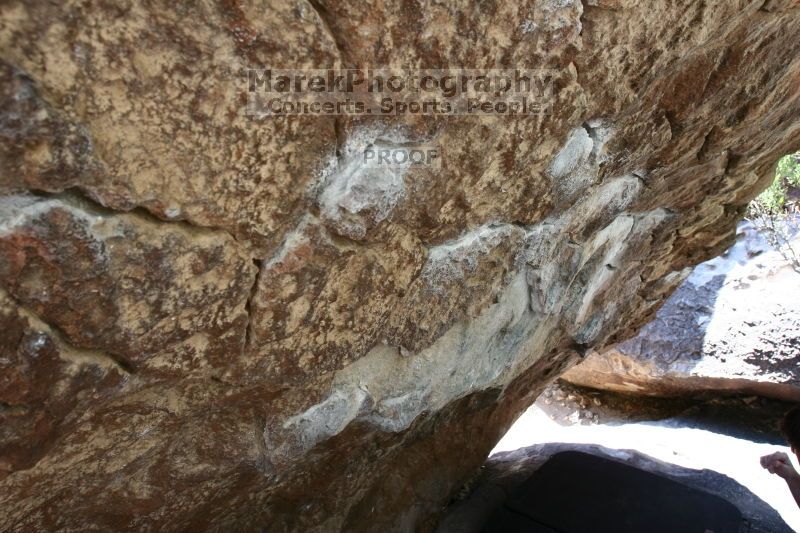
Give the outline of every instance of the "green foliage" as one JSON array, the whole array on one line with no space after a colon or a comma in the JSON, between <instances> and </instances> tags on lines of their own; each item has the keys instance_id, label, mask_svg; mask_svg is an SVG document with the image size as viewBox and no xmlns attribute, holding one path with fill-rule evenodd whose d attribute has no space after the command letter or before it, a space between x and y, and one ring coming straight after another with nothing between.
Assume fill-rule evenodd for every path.
<instances>
[{"instance_id":1,"label":"green foliage","mask_svg":"<svg viewBox=\"0 0 800 533\"><path fill-rule=\"evenodd\" d=\"M790 188L800 187L800 152L781 158L777 166L775 179L769 188L749 204L747 217L772 247L776 249L798 274L800 274L800 250L797 246L797 237L800 233L800 216L790 213L787 204L787 196Z\"/></svg>"},{"instance_id":2,"label":"green foliage","mask_svg":"<svg viewBox=\"0 0 800 533\"><path fill-rule=\"evenodd\" d=\"M768 189L767 189L756 198L751 206L751 211L755 211L763 214L769 214L776 215L786 212L787 190L787 186L800 187L800 151L798 153L786 156L780 160L777 166L775 179Z\"/></svg>"},{"instance_id":3,"label":"green foliage","mask_svg":"<svg viewBox=\"0 0 800 533\"><path fill-rule=\"evenodd\" d=\"M776 176L784 178L792 187L800 187L800 151L798 153L784 157L779 162L777 167Z\"/></svg>"}]
</instances>

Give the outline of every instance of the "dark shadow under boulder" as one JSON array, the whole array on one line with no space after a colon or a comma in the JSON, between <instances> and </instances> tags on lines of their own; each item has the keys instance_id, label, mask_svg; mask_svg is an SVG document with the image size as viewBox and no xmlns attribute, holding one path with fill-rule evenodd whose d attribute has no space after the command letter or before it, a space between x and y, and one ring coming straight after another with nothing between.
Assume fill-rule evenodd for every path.
<instances>
[{"instance_id":1,"label":"dark shadow under boulder","mask_svg":"<svg viewBox=\"0 0 800 533\"><path fill-rule=\"evenodd\" d=\"M470 495L464 500L452 506L440 524L439 532L502 531L506 533L517 531L551 533L615 532L621 533L647 530L652 533L664 531L733 532L791 533L791 529L769 505L731 478L711 470L693 470L662 462L633 451L612 450L598 446L554 443L498 454L487 462Z\"/></svg>"}]
</instances>

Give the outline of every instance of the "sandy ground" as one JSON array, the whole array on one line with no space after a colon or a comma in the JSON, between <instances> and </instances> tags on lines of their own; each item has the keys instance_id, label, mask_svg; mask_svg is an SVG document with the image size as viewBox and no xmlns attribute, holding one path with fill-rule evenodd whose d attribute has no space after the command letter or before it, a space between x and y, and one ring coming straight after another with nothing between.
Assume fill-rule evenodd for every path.
<instances>
[{"instance_id":1,"label":"sandy ground","mask_svg":"<svg viewBox=\"0 0 800 533\"><path fill-rule=\"evenodd\" d=\"M636 450L663 461L694 469L710 469L735 479L777 510L794 531L800 531L800 512L783 480L762 469L758 461L761 456L777 451L791 452L774 430L775 422L785 406L770 404L765 412L763 400L753 398L733 401L728 404L666 404L646 400L642 405L618 405L617 398L554 385L513 425L491 454L533 445L554 442L597 444L611 448ZM636 416L629 416L626 412L636 412Z\"/></svg>"}]
</instances>

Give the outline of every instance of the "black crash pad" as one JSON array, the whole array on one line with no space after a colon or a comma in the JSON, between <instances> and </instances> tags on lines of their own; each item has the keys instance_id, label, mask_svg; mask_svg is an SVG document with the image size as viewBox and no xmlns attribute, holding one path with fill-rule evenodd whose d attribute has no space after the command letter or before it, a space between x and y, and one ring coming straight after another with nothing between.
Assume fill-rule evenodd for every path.
<instances>
[{"instance_id":1,"label":"black crash pad","mask_svg":"<svg viewBox=\"0 0 800 533\"><path fill-rule=\"evenodd\" d=\"M706 493L652 473L641 470L621 462L576 451L567 451L554 455L514 492L506 503L494 513L484 528L485 533L737 533L746 531L740 511L731 503L717 496Z\"/></svg>"}]
</instances>

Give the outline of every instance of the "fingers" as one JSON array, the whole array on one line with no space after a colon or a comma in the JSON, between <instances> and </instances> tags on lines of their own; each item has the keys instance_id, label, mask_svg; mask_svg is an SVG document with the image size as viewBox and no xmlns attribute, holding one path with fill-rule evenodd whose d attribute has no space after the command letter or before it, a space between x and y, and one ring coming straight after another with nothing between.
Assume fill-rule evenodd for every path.
<instances>
[{"instance_id":1,"label":"fingers","mask_svg":"<svg viewBox=\"0 0 800 533\"><path fill-rule=\"evenodd\" d=\"M761 457L760 460L761 466L773 474L777 473L787 467L791 464L788 455L782 452L778 452Z\"/></svg>"},{"instance_id":2,"label":"fingers","mask_svg":"<svg viewBox=\"0 0 800 533\"><path fill-rule=\"evenodd\" d=\"M797 474L788 455L782 452L775 452L775 453L764 456L760 458L761 466L771 474L773 474L785 479L788 479L793 476L797 476Z\"/></svg>"},{"instance_id":3,"label":"fingers","mask_svg":"<svg viewBox=\"0 0 800 533\"><path fill-rule=\"evenodd\" d=\"M787 463L789 462L789 458L787 454L782 452L777 452L761 457L761 464L768 464L777 461Z\"/></svg>"}]
</instances>

